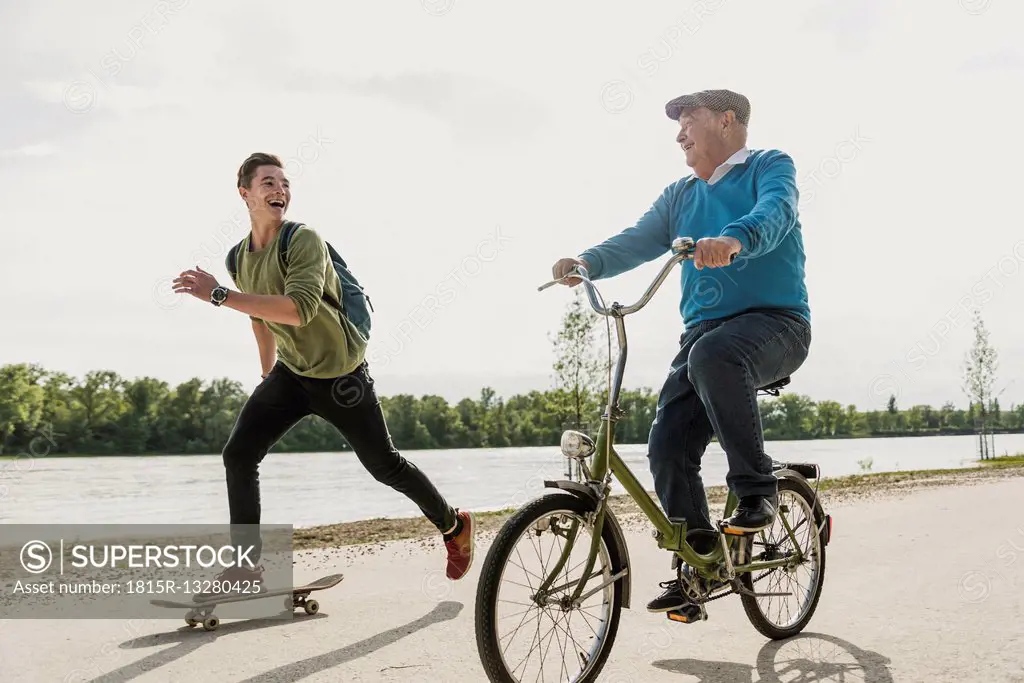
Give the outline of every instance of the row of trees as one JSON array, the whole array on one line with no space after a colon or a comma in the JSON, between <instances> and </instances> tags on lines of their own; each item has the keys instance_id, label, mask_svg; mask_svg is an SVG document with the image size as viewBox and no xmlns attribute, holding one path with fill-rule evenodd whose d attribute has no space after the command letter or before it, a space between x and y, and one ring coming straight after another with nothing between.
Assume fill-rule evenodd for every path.
<instances>
[{"instance_id":1,"label":"row of trees","mask_svg":"<svg viewBox=\"0 0 1024 683\"><path fill-rule=\"evenodd\" d=\"M91 371L80 379L33 364L0 365L0 453L151 454L219 453L247 396L238 382L222 378L206 383L196 377L175 387L152 377L126 379L109 370ZM504 398L485 387L477 399L467 398L451 405L441 396L398 395L380 398L395 443L401 449L555 446L564 428L588 428L592 434L602 410L597 401L607 387L608 369L594 345L596 318L577 291L553 340L555 388ZM1024 431L1024 405L1002 409L991 391L996 359L981 326L965 370L965 392L981 395L962 410L949 401L938 409L923 404L900 410L892 396L885 411L861 412L854 406L792 393L759 401L766 440L940 434L975 434L987 435L995 431ZM617 426L618 443L645 443L656 408L657 392L643 388L623 391L620 402L626 413ZM277 444L276 451L332 451L349 449L343 438L325 421L312 415L299 423Z\"/></svg>"},{"instance_id":2,"label":"row of trees","mask_svg":"<svg viewBox=\"0 0 1024 683\"><path fill-rule=\"evenodd\" d=\"M4 453L35 452L98 454L217 453L222 448L246 395L239 383L222 378L206 383L196 378L173 387L155 378L125 379L110 371L92 371L80 380L30 364L0 366L0 443ZM575 387L532 392L504 399L486 387L476 399L466 398L452 405L440 396L397 395L381 398L393 439L400 448L460 448L556 445L565 427L594 426L601 411L594 394ZM922 405L900 410L892 399L888 410L865 412L831 401L815 401L804 395L787 393L760 401L766 439L801 439L920 434L974 433L980 413L975 404L965 410L948 403L938 408ZM656 408L657 394L650 389L623 390L621 404L627 413L616 428L619 442L644 443ZM331 451L348 449L343 439L327 422L312 416L302 421L281 440L277 451ZM989 430L1024 431L1024 405L1001 411L997 400L987 413Z\"/></svg>"}]
</instances>

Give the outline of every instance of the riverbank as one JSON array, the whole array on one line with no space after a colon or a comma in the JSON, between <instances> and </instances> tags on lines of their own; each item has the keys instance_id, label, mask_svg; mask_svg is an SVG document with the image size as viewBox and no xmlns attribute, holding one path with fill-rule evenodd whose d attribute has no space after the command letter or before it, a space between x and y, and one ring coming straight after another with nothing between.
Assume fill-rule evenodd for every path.
<instances>
[{"instance_id":1,"label":"riverbank","mask_svg":"<svg viewBox=\"0 0 1024 683\"><path fill-rule=\"evenodd\" d=\"M818 489L824 504L867 498L906 490L970 484L985 481L1024 477L1024 453L980 462L972 468L875 473L823 479ZM379 544L391 541L423 539L427 542L437 538L437 532L425 518L382 518L294 529L294 550L305 550ZM610 506L622 523L648 523L632 499L625 495L611 496ZM511 509L474 513L479 533L495 533L515 510ZM723 485L705 489L713 513L725 503L727 491Z\"/></svg>"}]
</instances>

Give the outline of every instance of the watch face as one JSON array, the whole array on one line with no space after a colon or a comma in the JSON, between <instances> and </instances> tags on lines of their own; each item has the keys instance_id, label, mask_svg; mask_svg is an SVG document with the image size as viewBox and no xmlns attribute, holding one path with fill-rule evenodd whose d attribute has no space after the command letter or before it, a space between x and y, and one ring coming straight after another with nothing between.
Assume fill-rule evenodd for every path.
<instances>
[{"instance_id":1,"label":"watch face","mask_svg":"<svg viewBox=\"0 0 1024 683\"><path fill-rule=\"evenodd\" d=\"M213 289L211 295L213 300L218 301L222 301L226 299L227 292L223 287L218 287Z\"/></svg>"}]
</instances>

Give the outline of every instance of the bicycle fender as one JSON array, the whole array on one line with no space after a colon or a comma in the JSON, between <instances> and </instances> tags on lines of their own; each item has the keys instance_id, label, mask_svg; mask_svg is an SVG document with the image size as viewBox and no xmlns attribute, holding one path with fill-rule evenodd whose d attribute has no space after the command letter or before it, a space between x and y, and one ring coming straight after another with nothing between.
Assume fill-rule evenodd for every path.
<instances>
[{"instance_id":1,"label":"bicycle fender","mask_svg":"<svg viewBox=\"0 0 1024 683\"><path fill-rule=\"evenodd\" d=\"M547 488L557 488L568 492L590 504L592 510L596 509L599 503L599 494L591 487L585 484L580 483L567 480L559 480L555 481L545 480L543 485Z\"/></svg>"},{"instance_id":2,"label":"bicycle fender","mask_svg":"<svg viewBox=\"0 0 1024 683\"><path fill-rule=\"evenodd\" d=\"M809 499L813 501L815 514L818 518L817 523L826 522L824 526L825 536L824 544L827 546L830 540L831 532L830 516L826 513L820 501L820 497L814 494L814 490L806 478L799 472L795 470L787 468L782 468L772 473L778 478L786 478L797 482L805 488Z\"/></svg>"},{"instance_id":3,"label":"bicycle fender","mask_svg":"<svg viewBox=\"0 0 1024 683\"><path fill-rule=\"evenodd\" d=\"M628 573L621 579L622 587L622 606L625 610L630 608L632 575L628 548L622 528L613 512L606 508L604 518L603 527L610 533L613 547L609 548L609 554L613 567L613 574L626 569ZM598 493L588 485L566 480L558 480L554 481L546 480L543 485L547 488L555 488L566 492L586 502L592 511L597 509L599 502Z\"/></svg>"}]
</instances>

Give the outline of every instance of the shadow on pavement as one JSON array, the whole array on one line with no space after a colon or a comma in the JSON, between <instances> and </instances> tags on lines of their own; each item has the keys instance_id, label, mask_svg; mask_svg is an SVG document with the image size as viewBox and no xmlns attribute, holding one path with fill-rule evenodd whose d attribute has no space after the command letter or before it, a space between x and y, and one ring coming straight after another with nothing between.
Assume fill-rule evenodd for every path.
<instances>
[{"instance_id":1,"label":"shadow on pavement","mask_svg":"<svg viewBox=\"0 0 1024 683\"><path fill-rule=\"evenodd\" d=\"M366 655L374 651L387 646L414 632L443 621L449 621L457 617L463 607L461 603L446 601L439 604L430 612L416 620L331 652L284 665L245 680L240 683L290 683L327 669L332 668Z\"/></svg>"},{"instance_id":2,"label":"shadow on pavement","mask_svg":"<svg viewBox=\"0 0 1024 683\"><path fill-rule=\"evenodd\" d=\"M805 633L786 640L767 642L758 653L756 666L733 662L719 662L690 659L665 660L655 661L652 665L663 670L695 677L702 683L730 683L753 680L753 673L757 671L759 683L797 682L801 683L836 682L894 683L888 666L892 661L878 653L862 649L842 639L825 634Z\"/></svg>"},{"instance_id":3,"label":"shadow on pavement","mask_svg":"<svg viewBox=\"0 0 1024 683\"><path fill-rule=\"evenodd\" d=\"M197 649L218 639L261 628L284 627L328 617L324 612L309 616L304 615L291 619L257 619L222 623L216 631L209 632L184 626L172 632L144 636L124 642L119 647L126 650L148 648L177 643L176 647L165 649L100 676L92 679L87 683L124 683L184 657ZM418 619L334 651L282 666L246 680L244 683L272 681L279 682L296 681L317 672L366 655L430 625L455 618L464 607L461 603L443 602Z\"/></svg>"},{"instance_id":4,"label":"shadow on pavement","mask_svg":"<svg viewBox=\"0 0 1024 683\"><path fill-rule=\"evenodd\" d=\"M690 659L676 659L652 662L652 666L671 672L682 674L696 678L701 683L733 683L741 681L748 682L753 680L752 673L756 668L748 664Z\"/></svg>"}]
</instances>

